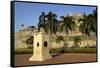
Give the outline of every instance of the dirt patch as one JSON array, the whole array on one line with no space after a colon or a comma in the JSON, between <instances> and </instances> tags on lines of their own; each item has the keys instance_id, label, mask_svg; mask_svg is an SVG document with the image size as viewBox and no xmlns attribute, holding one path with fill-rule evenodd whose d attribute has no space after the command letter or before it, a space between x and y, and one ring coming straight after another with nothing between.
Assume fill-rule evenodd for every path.
<instances>
[{"instance_id":1,"label":"dirt patch","mask_svg":"<svg viewBox=\"0 0 100 68\"><path fill-rule=\"evenodd\" d=\"M27 54L19 55L15 55L15 66L22 66L33 65L37 65L50 64L56 64L69 63L83 62L89 62L96 61L96 54L81 54L75 53L77 54L73 53L64 53L64 54L53 56L53 58L51 59L40 62L38 61L29 61L29 58L33 55L31 54Z\"/></svg>"}]
</instances>

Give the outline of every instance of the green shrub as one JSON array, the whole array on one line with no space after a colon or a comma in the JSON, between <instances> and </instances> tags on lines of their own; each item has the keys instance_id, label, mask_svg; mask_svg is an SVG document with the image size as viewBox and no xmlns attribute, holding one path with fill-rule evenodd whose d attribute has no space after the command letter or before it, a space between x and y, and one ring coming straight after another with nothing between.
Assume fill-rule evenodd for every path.
<instances>
[{"instance_id":1,"label":"green shrub","mask_svg":"<svg viewBox=\"0 0 100 68\"><path fill-rule=\"evenodd\" d=\"M60 48L50 49L50 53L96 53L96 48L92 47L94 48L90 47L92 48L71 48L63 47L65 48ZM33 48L19 48L21 49L16 49L15 52L15 54L32 54L33 52Z\"/></svg>"},{"instance_id":2,"label":"green shrub","mask_svg":"<svg viewBox=\"0 0 100 68\"><path fill-rule=\"evenodd\" d=\"M51 49L50 52L51 53L96 53L96 48L59 48L55 49Z\"/></svg>"},{"instance_id":3,"label":"green shrub","mask_svg":"<svg viewBox=\"0 0 100 68\"><path fill-rule=\"evenodd\" d=\"M67 49L67 47L64 51L66 52L64 53L96 53L96 48L71 48Z\"/></svg>"},{"instance_id":4,"label":"green shrub","mask_svg":"<svg viewBox=\"0 0 100 68\"><path fill-rule=\"evenodd\" d=\"M33 49L33 46L28 46L28 49Z\"/></svg>"},{"instance_id":5,"label":"green shrub","mask_svg":"<svg viewBox=\"0 0 100 68\"><path fill-rule=\"evenodd\" d=\"M79 47L79 43L81 42L81 38L79 36L75 36L77 37L74 37L74 46L72 47Z\"/></svg>"},{"instance_id":6,"label":"green shrub","mask_svg":"<svg viewBox=\"0 0 100 68\"><path fill-rule=\"evenodd\" d=\"M51 48L50 53L60 53L61 52L61 48L57 48L56 49L52 49Z\"/></svg>"},{"instance_id":7,"label":"green shrub","mask_svg":"<svg viewBox=\"0 0 100 68\"><path fill-rule=\"evenodd\" d=\"M34 41L33 43L34 39L34 37L32 36L31 35L28 39L27 38L25 43L28 45L33 45Z\"/></svg>"},{"instance_id":8,"label":"green shrub","mask_svg":"<svg viewBox=\"0 0 100 68\"><path fill-rule=\"evenodd\" d=\"M15 50L15 54L32 54L33 53L33 49L27 48L20 48Z\"/></svg>"}]
</instances>

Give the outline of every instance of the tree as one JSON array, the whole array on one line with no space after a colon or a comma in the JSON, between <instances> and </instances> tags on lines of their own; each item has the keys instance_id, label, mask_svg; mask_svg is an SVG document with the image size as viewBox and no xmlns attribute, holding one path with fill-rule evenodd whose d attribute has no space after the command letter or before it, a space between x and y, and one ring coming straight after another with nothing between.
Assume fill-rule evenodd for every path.
<instances>
[{"instance_id":1,"label":"tree","mask_svg":"<svg viewBox=\"0 0 100 68\"><path fill-rule=\"evenodd\" d=\"M64 37L60 35L61 36L57 36L56 38L56 42L60 44L58 45L61 46L61 41L65 42L64 41ZM62 46L61 49L61 53L64 53L64 46Z\"/></svg>"},{"instance_id":2,"label":"tree","mask_svg":"<svg viewBox=\"0 0 100 68\"><path fill-rule=\"evenodd\" d=\"M89 15L84 14L84 18L79 20L80 21L84 22L80 24L80 30L82 33L83 34L87 36L88 37L90 37L91 33L92 32L96 34L97 36L97 14L95 9L93 12L94 13L88 14ZM87 40L88 40L88 39L87 38ZM88 45L88 42L87 43Z\"/></svg>"},{"instance_id":3,"label":"tree","mask_svg":"<svg viewBox=\"0 0 100 68\"><path fill-rule=\"evenodd\" d=\"M29 45L33 45L34 41L33 43L34 40L34 38L35 37L31 36L26 40L26 44Z\"/></svg>"},{"instance_id":4,"label":"tree","mask_svg":"<svg viewBox=\"0 0 100 68\"><path fill-rule=\"evenodd\" d=\"M46 21L46 25L45 23L46 27L45 25L46 29L45 27L46 31L47 32L50 34L58 32L57 31L57 24L58 20L57 19L57 15L55 13L49 12L46 16L47 20Z\"/></svg>"},{"instance_id":5,"label":"tree","mask_svg":"<svg viewBox=\"0 0 100 68\"><path fill-rule=\"evenodd\" d=\"M74 37L74 46L72 47L79 47L80 44L79 43L81 42L81 38L79 37Z\"/></svg>"},{"instance_id":6,"label":"tree","mask_svg":"<svg viewBox=\"0 0 100 68\"><path fill-rule=\"evenodd\" d=\"M84 34L89 36L90 35L89 30L90 32L89 27L89 22L87 17L85 13L84 16L84 18L78 20L83 22L80 24L79 30Z\"/></svg>"},{"instance_id":7,"label":"tree","mask_svg":"<svg viewBox=\"0 0 100 68\"><path fill-rule=\"evenodd\" d=\"M90 37L90 31L91 33L90 28L90 23L92 23L88 20L90 20L88 16L86 16L85 12L84 14L84 18L78 20L83 22L81 23L79 28L80 32L82 32L83 35L88 36L86 37L87 43L88 45L88 37Z\"/></svg>"},{"instance_id":8,"label":"tree","mask_svg":"<svg viewBox=\"0 0 100 68\"><path fill-rule=\"evenodd\" d=\"M97 36L97 11L95 10L94 9L93 13L89 14L88 17L89 27L90 31L95 33Z\"/></svg>"},{"instance_id":9,"label":"tree","mask_svg":"<svg viewBox=\"0 0 100 68\"><path fill-rule=\"evenodd\" d=\"M97 11L95 10L94 9L93 13L92 13L88 15L84 14L84 18L79 20L80 21L84 22L80 24L80 31L84 34L90 36L90 33L93 32L96 34L97 32Z\"/></svg>"},{"instance_id":10,"label":"tree","mask_svg":"<svg viewBox=\"0 0 100 68\"><path fill-rule=\"evenodd\" d=\"M74 31L75 25L76 25L74 21L73 22L73 17L71 16L61 16L61 20L62 18L61 22L62 22L59 26L59 30L61 31L65 31L67 34L67 42L68 40L69 29L71 31Z\"/></svg>"},{"instance_id":11,"label":"tree","mask_svg":"<svg viewBox=\"0 0 100 68\"><path fill-rule=\"evenodd\" d=\"M57 19L57 15L55 13L49 12L46 16L47 20L46 21L45 28L44 26L45 31L49 33L50 46L51 45L52 47L51 41L52 43L52 38L51 40L52 36L52 34L55 33L56 35L57 29L57 24L58 20Z\"/></svg>"},{"instance_id":12,"label":"tree","mask_svg":"<svg viewBox=\"0 0 100 68\"><path fill-rule=\"evenodd\" d=\"M57 36L56 38L56 42L60 44L58 45L61 45L61 41L65 41L64 40L63 36Z\"/></svg>"},{"instance_id":13,"label":"tree","mask_svg":"<svg viewBox=\"0 0 100 68\"><path fill-rule=\"evenodd\" d=\"M69 29L71 31L73 31L75 27L75 22L73 21L73 17L71 16L65 16L67 17L61 16L62 22L63 22L60 26L61 30L66 32L68 36Z\"/></svg>"}]
</instances>

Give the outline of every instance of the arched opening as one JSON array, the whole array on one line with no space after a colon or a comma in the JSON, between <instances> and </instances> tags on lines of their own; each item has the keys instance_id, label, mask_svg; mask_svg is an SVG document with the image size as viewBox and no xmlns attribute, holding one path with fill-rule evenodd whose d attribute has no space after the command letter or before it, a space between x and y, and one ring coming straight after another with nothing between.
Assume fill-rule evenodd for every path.
<instances>
[{"instance_id":1,"label":"arched opening","mask_svg":"<svg viewBox=\"0 0 100 68\"><path fill-rule=\"evenodd\" d=\"M44 47L47 47L48 44L46 40L44 43Z\"/></svg>"},{"instance_id":2,"label":"arched opening","mask_svg":"<svg viewBox=\"0 0 100 68\"><path fill-rule=\"evenodd\" d=\"M39 47L39 42L37 42L37 47Z\"/></svg>"}]
</instances>

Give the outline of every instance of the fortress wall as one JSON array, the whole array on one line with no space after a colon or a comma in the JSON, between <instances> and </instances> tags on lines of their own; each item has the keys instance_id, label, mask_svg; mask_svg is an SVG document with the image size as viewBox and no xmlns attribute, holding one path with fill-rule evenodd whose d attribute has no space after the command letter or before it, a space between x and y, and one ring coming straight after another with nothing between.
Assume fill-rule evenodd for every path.
<instances>
[{"instance_id":1,"label":"fortress wall","mask_svg":"<svg viewBox=\"0 0 100 68\"><path fill-rule=\"evenodd\" d=\"M86 47L86 46L96 46L96 41L95 40L88 40L88 41L86 40L81 41L81 43L79 47ZM64 42L58 43L54 41L54 42L52 42L52 48L60 48L64 46ZM65 44L66 47L71 47L74 46L74 41L65 41L65 43L67 43ZM60 45L60 44L62 44ZM66 45L66 44L68 44Z\"/></svg>"}]
</instances>

